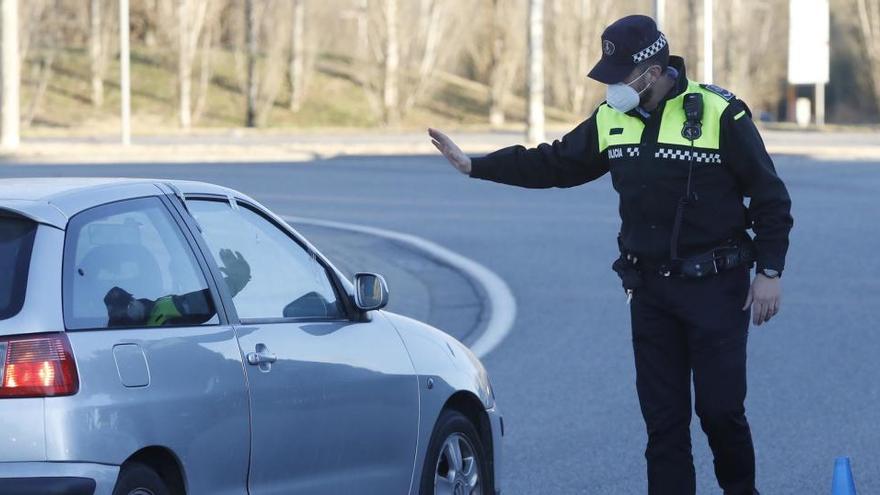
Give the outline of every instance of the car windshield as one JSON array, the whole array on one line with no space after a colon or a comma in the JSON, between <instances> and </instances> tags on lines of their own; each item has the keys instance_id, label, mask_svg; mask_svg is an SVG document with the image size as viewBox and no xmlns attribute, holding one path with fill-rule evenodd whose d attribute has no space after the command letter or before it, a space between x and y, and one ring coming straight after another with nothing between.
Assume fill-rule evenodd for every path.
<instances>
[{"instance_id":1,"label":"car windshield","mask_svg":"<svg viewBox=\"0 0 880 495\"><path fill-rule=\"evenodd\" d=\"M14 316L20 311L24 301L29 266L36 228L36 224L28 220L0 215L0 321Z\"/></svg>"}]
</instances>

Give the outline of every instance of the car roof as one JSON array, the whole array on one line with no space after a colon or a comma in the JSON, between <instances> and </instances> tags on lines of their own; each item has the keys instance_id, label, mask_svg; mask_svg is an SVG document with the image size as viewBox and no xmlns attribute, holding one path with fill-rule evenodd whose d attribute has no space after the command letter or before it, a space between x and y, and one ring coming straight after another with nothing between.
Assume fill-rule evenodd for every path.
<instances>
[{"instance_id":1,"label":"car roof","mask_svg":"<svg viewBox=\"0 0 880 495\"><path fill-rule=\"evenodd\" d=\"M231 189L203 182L178 180L125 178L68 178L26 178L0 179L0 209L9 210L37 221L63 229L70 217L86 209L106 203L132 198L165 194L170 192L175 188L184 194L207 194L251 199L244 195Z\"/></svg>"}]
</instances>

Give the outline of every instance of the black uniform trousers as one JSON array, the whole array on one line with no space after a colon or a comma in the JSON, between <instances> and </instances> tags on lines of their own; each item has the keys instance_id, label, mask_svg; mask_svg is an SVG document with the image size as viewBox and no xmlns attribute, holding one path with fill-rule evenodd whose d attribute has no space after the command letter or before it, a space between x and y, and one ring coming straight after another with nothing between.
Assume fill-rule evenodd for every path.
<instances>
[{"instance_id":1,"label":"black uniform trousers","mask_svg":"<svg viewBox=\"0 0 880 495\"><path fill-rule=\"evenodd\" d=\"M635 290L631 304L632 330L639 401L648 432L646 455L650 495L687 495L695 493L695 479L689 426L691 421L691 374L693 378L695 408L714 456L715 475L725 495L755 494L755 461L751 435L744 408L746 392L746 351L750 312L742 310L750 285L750 271L744 266L701 279L686 279L643 273L643 285Z\"/></svg>"}]
</instances>

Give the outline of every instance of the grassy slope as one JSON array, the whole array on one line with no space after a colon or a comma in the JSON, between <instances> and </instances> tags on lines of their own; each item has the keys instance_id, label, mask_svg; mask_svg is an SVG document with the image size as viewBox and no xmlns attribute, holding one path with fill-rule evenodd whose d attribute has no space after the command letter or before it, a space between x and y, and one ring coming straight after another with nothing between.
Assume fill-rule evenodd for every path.
<instances>
[{"instance_id":1,"label":"grassy slope","mask_svg":"<svg viewBox=\"0 0 880 495\"><path fill-rule=\"evenodd\" d=\"M37 104L31 126L22 128L25 135L114 133L118 128L119 91L118 80L118 61L111 60L105 78L105 100L102 108L94 108L90 101L89 63L87 55L82 49L68 49L58 54L54 60L52 76L47 90ZM363 90L345 75L350 71L340 60L321 59L312 73L302 110L295 113L288 110L287 81L282 82L265 127L276 128L362 128L379 126L379 120L371 108ZM133 132L141 134L172 132L178 129L176 63L172 55L135 48L132 54L132 98ZM409 111L401 123L401 128L414 128L429 125L486 125L487 106L485 88L473 83L458 82L453 78L443 78L438 84L435 97ZM233 53L217 51L213 55L213 74L204 113L194 126L198 128L226 128L243 126L245 102L239 87L243 76L236 75L236 65ZM29 114L37 84L33 63L23 65L22 94L22 118ZM520 98L511 97L508 112L512 123L522 122L524 106ZM198 95L199 87L196 65L193 81L193 106ZM549 117L569 121L573 117L550 110Z\"/></svg>"}]
</instances>

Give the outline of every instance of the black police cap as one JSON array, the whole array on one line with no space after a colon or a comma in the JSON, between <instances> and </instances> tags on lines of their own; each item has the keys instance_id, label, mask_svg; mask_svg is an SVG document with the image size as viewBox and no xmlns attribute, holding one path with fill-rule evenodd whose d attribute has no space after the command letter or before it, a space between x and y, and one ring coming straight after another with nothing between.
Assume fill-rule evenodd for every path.
<instances>
[{"instance_id":1,"label":"black police cap","mask_svg":"<svg viewBox=\"0 0 880 495\"><path fill-rule=\"evenodd\" d=\"M654 20L650 17L642 15L630 15L619 20L608 26L604 31L601 37L602 43L602 57L589 73L589 77L605 84L614 84L622 82L640 63L656 58L668 57L669 51L668 44L664 34L660 32Z\"/></svg>"}]
</instances>

